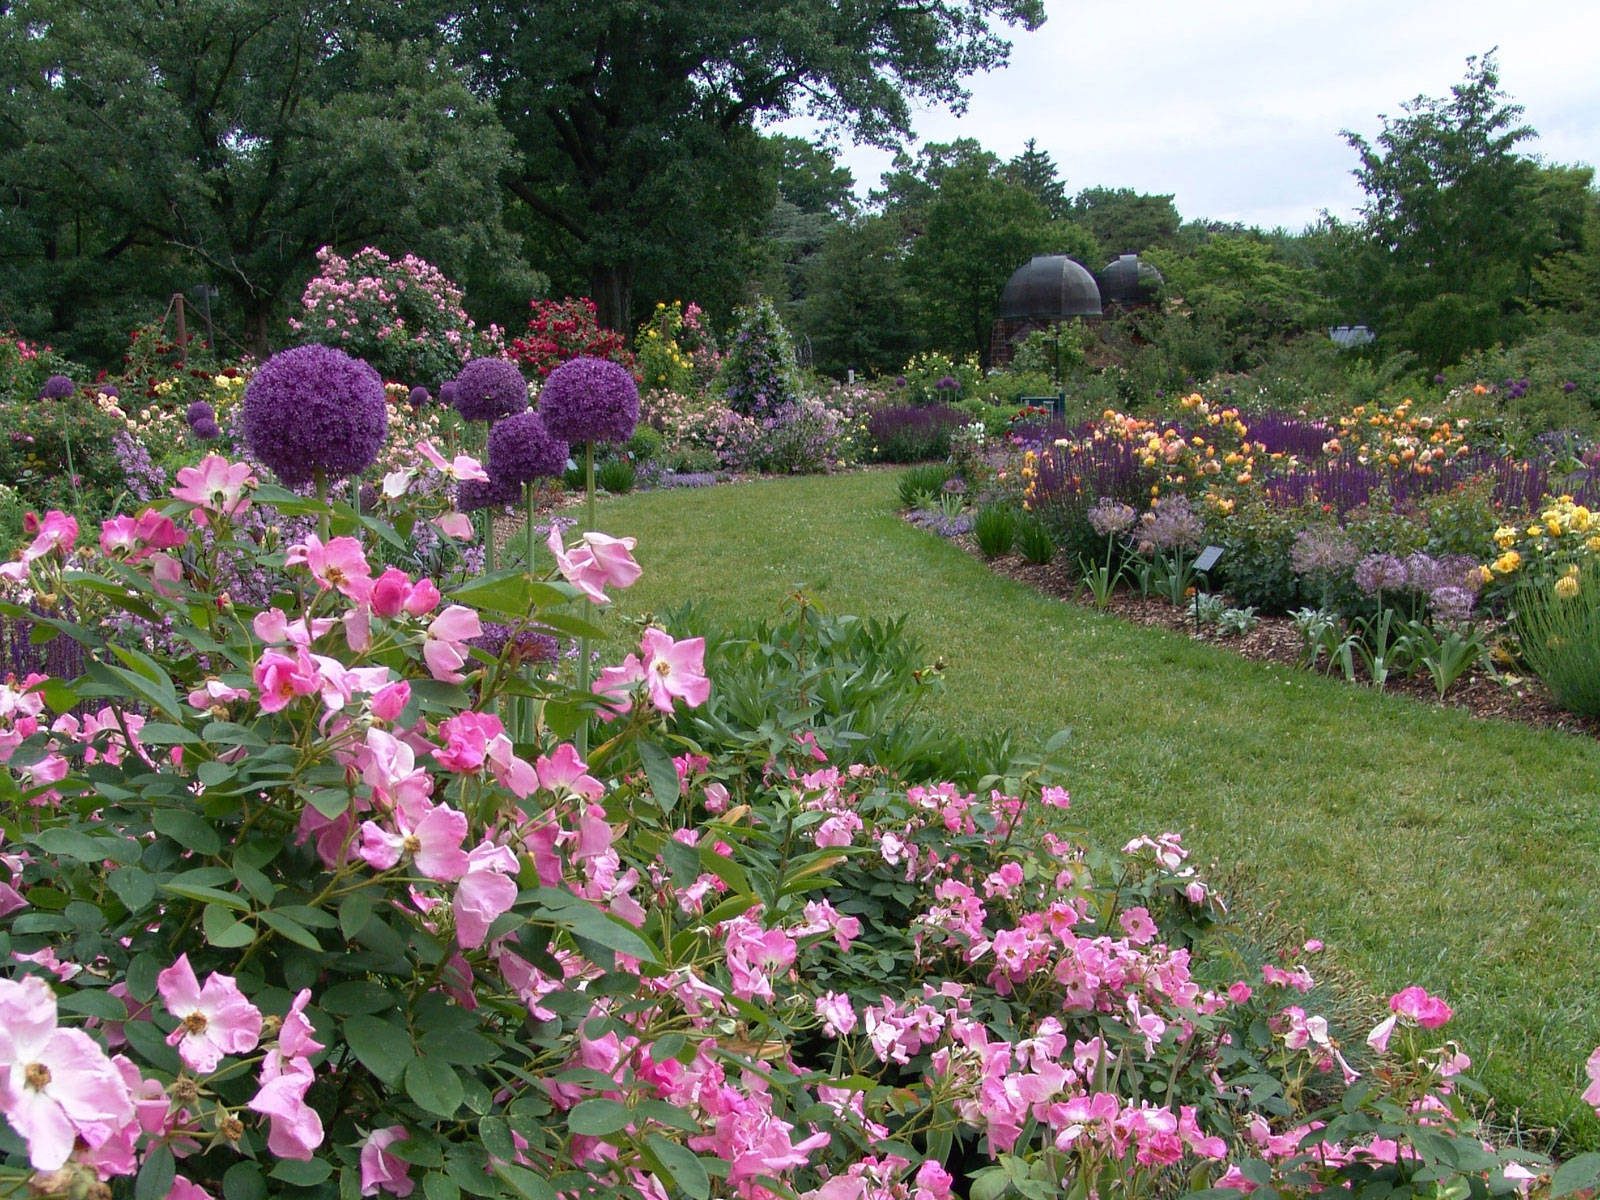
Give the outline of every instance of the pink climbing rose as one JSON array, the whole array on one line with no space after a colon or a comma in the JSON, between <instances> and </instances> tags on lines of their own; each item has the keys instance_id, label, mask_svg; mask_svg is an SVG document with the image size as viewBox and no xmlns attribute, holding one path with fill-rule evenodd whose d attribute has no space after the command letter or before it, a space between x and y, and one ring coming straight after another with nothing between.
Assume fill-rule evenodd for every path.
<instances>
[{"instance_id":1,"label":"pink climbing rose","mask_svg":"<svg viewBox=\"0 0 1600 1200\"><path fill-rule=\"evenodd\" d=\"M212 971L202 989L185 953L171 966L157 976L158 990L169 1012L179 1020L179 1026L167 1037L167 1044L177 1048L181 1059L189 1068L203 1075L215 1071L223 1055L249 1053L258 1045L263 1016L240 991L234 978Z\"/></svg>"}]
</instances>

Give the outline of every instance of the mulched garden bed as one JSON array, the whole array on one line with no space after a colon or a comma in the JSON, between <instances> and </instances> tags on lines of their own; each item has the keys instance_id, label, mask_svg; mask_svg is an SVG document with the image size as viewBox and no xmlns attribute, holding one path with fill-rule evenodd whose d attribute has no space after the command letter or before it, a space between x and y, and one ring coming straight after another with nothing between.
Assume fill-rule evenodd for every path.
<instances>
[{"instance_id":1,"label":"mulched garden bed","mask_svg":"<svg viewBox=\"0 0 1600 1200\"><path fill-rule=\"evenodd\" d=\"M1538 678L1527 675L1497 677L1481 667L1458 679L1441 702L1428 678L1389 679L1384 690L1427 704L1461 709L1478 718L1507 720L1600 738L1600 718L1581 717L1560 709ZM1259 625L1247 635L1222 637L1209 630L1196 635L1189 613L1156 596L1146 597L1126 587L1113 594L1107 612L1139 625L1165 628L1207 642L1252 660L1298 667L1302 654L1302 641L1291 618L1262 616ZM1015 552L987 562L992 570L1050 596L1088 608L1094 607L1088 592L1076 573L1060 562L1042 565L1027 563ZM970 555L981 557L970 535L955 539Z\"/></svg>"}]
</instances>

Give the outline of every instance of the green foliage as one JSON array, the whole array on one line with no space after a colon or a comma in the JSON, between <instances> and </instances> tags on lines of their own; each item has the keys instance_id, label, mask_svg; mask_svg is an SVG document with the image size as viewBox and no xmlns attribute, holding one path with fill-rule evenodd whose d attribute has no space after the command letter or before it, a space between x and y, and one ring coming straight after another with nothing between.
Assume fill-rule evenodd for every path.
<instances>
[{"instance_id":1,"label":"green foliage","mask_svg":"<svg viewBox=\"0 0 1600 1200\"><path fill-rule=\"evenodd\" d=\"M598 487L612 494L623 494L632 490L636 476L636 469L632 460L625 456L608 457L596 466L595 480Z\"/></svg>"},{"instance_id":2,"label":"green foliage","mask_svg":"<svg viewBox=\"0 0 1600 1200\"><path fill-rule=\"evenodd\" d=\"M1543 260L1579 246L1586 212L1594 203L1588 192L1592 170L1546 167L1517 149L1536 134L1521 122L1522 108L1507 101L1492 54L1468 58L1466 78L1444 99L1421 96L1402 105L1402 116L1386 119L1375 146L1349 131L1344 135L1361 160L1356 175L1367 197L1360 226L1342 240L1353 256L1343 271L1342 299L1348 308L1418 355L1424 369L1436 370L1457 360L1465 351L1512 338L1522 322L1523 304L1533 296L1533 271Z\"/></svg>"},{"instance_id":3,"label":"green foliage","mask_svg":"<svg viewBox=\"0 0 1600 1200\"><path fill-rule=\"evenodd\" d=\"M1519 640L1522 659L1542 679L1562 709L1584 716L1600 716L1600 564L1591 558L1554 581L1539 578L1516 590L1514 624Z\"/></svg>"},{"instance_id":4,"label":"green foliage","mask_svg":"<svg viewBox=\"0 0 1600 1200\"><path fill-rule=\"evenodd\" d=\"M794 404L800 397L802 384L792 339L770 300L763 298L737 312L737 327L730 337L728 352L722 364L716 387L733 411L744 416L766 416L785 406Z\"/></svg>"},{"instance_id":5,"label":"green foliage","mask_svg":"<svg viewBox=\"0 0 1600 1200\"><path fill-rule=\"evenodd\" d=\"M1083 263L1093 272L1120 255L1129 253L1143 255L1154 249L1163 249L1176 244L1180 218L1171 195L1147 195L1125 188L1096 187L1085 188L1073 198L1068 213L1071 219L1088 230L1096 241L1096 260Z\"/></svg>"},{"instance_id":6,"label":"green foliage","mask_svg":"<svg viewBox=\"0 0 1600 1200\"><path fill-rule=\"evenodd\" d=\"M808 263L807 302L799 316L799 328L810 337L816 369L840 377L853 368L858 373L892 373L912 351L913 332L897 222L886 216L873 214L835 223L828 232L819 253Z\"/></svg>"},{"instance_id":7,"label":"green foliage","mask_svg":"<svg viewBox=\"0 0 1600 1200\"><path fill-rule=\"evenodd\" d=\"M1053 559L1056 549L1054 541L1047 526L1033 514L1024 514L1018 517L1016 529L1016 546L1024 560L1030 564L1041 565L1047 564Z\"/></svg>"},{"instance_id":8,"label":"green foliage","mask_svg":"<svg viewBox=\"0 0 1600 1200\"><path fill-rule=\"evenodd\" d=\"M0 394L0 478L0 483L13 490L18 504L42 514L53 508L99 519L111 514L125 483L122 467L115 453L115 436L127 428L122 421L80 390L63 399L37 401L32 395Z\"/></svg>"},{"instance_id":9,"label":"green foliage","mask_svg":"<svg viewBox=\"0 0 1600 1200\"><path fill-rule=\"evenodd\" d=\"M954 477L954 469L950 464L940 462L915 465L908 468L900 474L897 484L898 495L902 508L909 509L914 507L919 497L939 494L947 481Z\"/></svg>"},{"instance_id":10,"label":"green foliage","mask_svg":"<svg viewBox=\"0 0 1600 1200\"><path fill-rule=\"evenodd\" d=\"M1001 503L990 503L981 507L974 518L972 528L973 537L984 557L992 559L1009 552L1015 541L1017 520L1016 513L1009 505Z\"/></svg>"},{"instance_id":11,"label":"green foliage","mask_svg":"<svg viewBox=\"0 0 1600 1200\"><path fill-rule=\"evenodd\" d=\"M57 324L72 324L82 282L101 284L86 259L150 271L123 281L162 308L169 293L208 281L223 290L217 320L264 355L272 319L313 267L316 247L401 242L451 270L474 252L494 251L506 141L489 106L474 95L437 44L427 14L372 4L302 13L260 0L234 4L213 0L183 9L143 0L94 12L45 0L9 6L0 21L6 119L20 140L0 145L0 180L20 194L29 257L58 258L62 246L72 251L45 283Z\"/></svg>"}]
</instances>

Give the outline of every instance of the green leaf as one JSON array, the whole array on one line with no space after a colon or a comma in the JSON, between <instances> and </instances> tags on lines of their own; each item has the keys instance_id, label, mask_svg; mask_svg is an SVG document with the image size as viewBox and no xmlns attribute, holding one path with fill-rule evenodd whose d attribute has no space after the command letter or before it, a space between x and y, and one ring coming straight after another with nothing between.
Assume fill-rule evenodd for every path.
<instances>
[{"instance_id":1,"label":"green leaf","mask_svg":"<svg viewBox=\"0 0 1600 1200\"><path fill-rule=\"evenodd\" d=\"M314 1157L307 1161L288 1159L279 1160L270 1173L271 1178L299 1187L310 1187L322 1183L332 1175L332 1166L324 1159Z\"/></svg>"},{"instance_id":2,"label":"green leaf","mask_svg":"<svg viewBox=\"0 0 1600 1200\"><path fill-rule=\"evenodd\" d=\"M222 844L220 836L216 829L196 814L182 809L162 808L153 812L152 823L158 832L176 841L185 848L202 855L214 855L221 850Z\"/></svg>"},{"instance_id":3,"label":"green leaf","mask_svg":"<svg viewBox=\"0 0 1600 1200\"><path fill-rule=\"evenodd\" d=\"M299 794L323 816L330 819L336 818L350 809L351 793L348 788L326 787L306 790Z\"/></svg>"},{"instance_id":4,"label":"green leaf","mask_svg":"<svg viewBox=\"0 0 1600 1200\"><path fill-rule=\"evenodd\" d=\"M539 888L535 893L537 905L532 915L537 919L549 920L574 934L611 950L650 962L658 961L658 953L630 925L602 911L586 899L553 888Z\"/></svg>"},{"instance_id":5,"label":"green leaf","mask_svg":"<svg viewBox=\"0 0 1600 1200\"><path fill-rule=\"evenodd\" d=\"M199 744L203 741L200 736L191 730L179 725L161 722L147 722L139 731L139 739L147 745Z\"/></svg>"},{"instance_id":6,"label":"green leaf","mask_svg":"<svg viewBox=\"0 0 1600 1200\"><path fill-rule=\"evenodd\" d=\"M161 890L170 894L204 903L215 903L242 912L249 912L249 904L243 897L214 888L209 887L174 884L169 882L161 884Z\"/></svg>"},{"instance_id":7,"label":"green leaf","mask_svg":"<svg viewBox=\"0 0 1600 1200\"><path fill-rule=\"evenodd\" d=\"M969 1191L970 1200L997 1200L1006 1190L1011 1180L1005 1168L996 1165L983 1168L972 1179Z\"/></svg>"},{"instance_id":8,"label":"green leaf","mask_svg":"<svg viewBox=\"0 0 1600 1200\"><path fill-rule=\"evenodd\" d=\"M268 1187L259 1167L250 1162L238 1162L231 1166L223 1176L222 1187L225 1200L266 1200L268 1193Z\"/></svg>"},{"instance_id":9,"label":"green leaf","mask_svg":"<svg viewBox=\"0 0 1600 1200\"><path fill-rule=\"evenodd\" d=\"M710 1194L710 1180L700 1159L691 1150L656 1133L646 1135L646 1144L668 1174L678 1190L697 1200L707 1200Z\"/></svg>"},{"instance_id":10,"label":"green leaf","mask_svg":"<svg viewBox=\"0 0 1600 1200\"><path fill-rule=\"evenodd\" d=\"M494 1168L494 1173L512 1188L524 1200L557 1200L557 1193L548 1181L532 1172L513 1163L497 1162Z\"/></svg>"},{"instance_id":11,"label":"green leaf","mask_svg":"<svg viewBox=\"0 0 1600 1200\"><path fill-rule=\"evenodd\" d=\"M216 760L208 760L198 764L196 774L200 782L207 788L219 788L234 778L238 772L234 765Z\"/></svg>"},{"instance_id":12,"label":"green leaf","mask_svg":"<svg viewBox=\"0 0 1600 1200\"><path fill-rule=\"evenodd\" d=\"M107 877L107 882L112 891L128 910L133 913L139 912L154 900L156 893L156 882L148 873L133 867L124 867L112 872Z\"/></svg>"},{"instance_id":13,"label":"green leaf","mask_svg":"<svg viewBox=\"0 0 1600 1200\"><path fill-rule=\"evenodd\" d=\"M533 582L521 568L513 568L482 576L452 592L451 598L478 611L522 619L537 607L546 607L563 602L560 594L547 586Z\"/></svg>"},{"instance_id":14,"label":"green leaf","mask_svg":"<svg viewBox=\"0 0 1600 1200\"><path fill-rule=\"evenodd\" d=\"M144 1161L139 1171L134 1188L134 1200L164 1200L171 1188L176 1174L175 1159L171 1147L164 1143L158 1143L147 1150Z\"/></svg>"},{"instance_id":15,"label":"green leaf","mask_svg":"<svg viewBox=\"0 0 1600 1200\"><path fill-rule=\"evenodd\" d=\"M398 998L378 984L363 980L358 980L335 985L327 989L321 994L319 1005L324 1011L337 1016L370 1015L395 1007Z\"/></svg>"},{"instance_id":16,"label":"green leaf","mask_svg":"<svg viewBox=\"0 0 1600 1200\"><path fill-rule=\"evenodd\" d=\"M315 935L301 924L276 910L268 909L256 913L260 920L275 932L286 939L309 950L320 951L322 947Z\"/></svg>"},{"instance_id":17,"label":"green leaf","mask_svg":"<svg viewBox=\"0 0 1600 1200\"><path fill-rule=\"evenodd\" d=\"M338 915L339 929L346 940L353 940L371 918L373 913L373 904L371 898L364 892L355 892L345 898L340 905Z\"/></svg>"},{"instance_id":18,"label":"green leaf","mask_svg":"<svg viewBox=\"0 0 1600 1200\"><path fill-rule=\"evenodd\" d=\"M622 1131L634 1120L634 1113L629 1107L618 1101L602 1097L596 1097L579 1102L567 1115L567 1126L572 1133L585 1136L603 1137Z\"/></svg>"},{"instance_id":19,"label":"green leaf","mask_svg":"<svg viewBox=\"0 0 1600 1200\"><path fill-rule=\"evenodd\" d=\"M452 1117L459 1108L464 1097L463 1087L455 1072L448 1064L431 1057L423 1057L412 1060L405 1074L405 1089L411 1099L426 1111L445 1118Z\"/></svg>"},{"instance_id":20,"label":"green leaf","mask_svg":"<svg viewBox=\"0 0 1600 1200\"><path fill-rule=\"evenodd\" d=\"M92 1016L104 1020L121 1022L127 1019L127 1008L123 1001L101 989L83 990L58 997L57 1005L60 1011L79 1015Z\"/></svg>"},{"instance_id":21,"label":"green leaf","mask_svg":"<svg viewBox=\"0 0 1600 1200\"><path fill-rule=\"evenodd\" d=\"M233 916L228 908L212 902L204 908L202 924L207 943L220 948L240 948L250 944L255 938L255 931L252 925Z\"/></svg>"},{"instance_id":22,"label":"green leaf","mask_svg":"<svg viewBox=\"0 0 1600 1200\"><path fill-rule=\"evenodd\" d=\"M459 1200L461 1193L460 1187L446 1175L436 1171L430 1171L422 1177L423 1193L427 1200Z\"/></svg>"},{"instance_id":23,"label":"green leaf","mask_svg":"<svg viewBox=\"0 0 1600 1200\"><path fill-rule=\"evenodd\" d=\"M516 1152L509 1126L504 1119L494 1116L484 1116L477 1125L479 1140L491 1157L505 1161L514 1160Z\"/></svg>"},{"instance_id":24,"label":"green leaf","mask_svg":"<svg viewBox=\"0 0 1600 1200\"><path fill-rule=\"evenodd\" d=\"M1592 1187L1600 1182L1600 1153L1591 1152L1579 1155L1562 1164L1552 1179L1548 1200L1558 1200L1577 1191Z\"/></svg>"},{"instance_id":25,"label":"green leaf","mask_svg":"<svg viewBox=\"0 0 1600 1200\"><path fill-rule=\"evenodd\" d=\"M347 1018L342 1025L344 1035L357 1059L382 1081L392 1086L399 1083L408 1066L416 1058L409 1033L402 1027L369 1015L360 1014Z\"/></svg>"},{"instance_id":26,"label":"green leaf","mask_svg":"<svg viewBox=\"0 0 1600 1200\"><path fill-rule=\"evenodd\" d=\"M129 692L148 703L175 724L182 724L183 716L176 694L168 680L165 689L135 671L97 661L90 661L85 670L89 678L112 689L114 694L124 695Z\"/></svg>"},{"instance_id":27,"label":"green leaf","mask_svg":"<svg viewBox=\"0 0 1600 1200\"><path fill-rule=\"evenodd\" d=\"M79 830L59 828L41 830L25 839L52 856L67 857L91 863L109 859L129 865L139 862L139 846L123 838L93 837Z\"/></svg>"},{"instance_id":28,"label":"green leaf","mask_svg":"<svg viewBox=\"0 0 1600 1200\"><path fill-rule=\"evenodd\" d=\"M678 802L681 792L680 781L670 753L649 740L641 738L638 743L638 750L649 781L653 798L663 812L670 812Z\"/></svg>"},{"instance_id":29,"label":"green leaf","mask_svg":"<svg viewBox=\"0 0 1600 1200\"><path fill-rule=\"evenodd\" d=\"M155 996L158 984L156 979L163 968L153 954L141 952L129 961L127 969L127 979L129 995L141 1003L148 1002ZM36 895L38 889L34 889L32 895Z\"/></svg>"}]
</instances>

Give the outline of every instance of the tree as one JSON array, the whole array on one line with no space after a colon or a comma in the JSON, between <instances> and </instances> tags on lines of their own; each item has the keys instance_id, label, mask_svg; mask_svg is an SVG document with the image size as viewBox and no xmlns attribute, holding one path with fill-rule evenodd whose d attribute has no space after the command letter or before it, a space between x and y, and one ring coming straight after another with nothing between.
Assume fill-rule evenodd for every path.
<instances>
[{"instance_id":1,"label":"tree","mask_svg":"<svg viewBox=\"0 0 1600 1200\"><path fill-rule=\"evenodd\" d=\"M841 377L848 370L890 372L904 364L914 349L903 266L905 258L896 223L888 216L874 213L834 224L829 230L820 253L808 264L807 285L809 298L801 313L801 327L811 340L815 368Z\"/></svg>"},{"instance_id":2,"label":"tree","mask_svg":"<svg viewBox=\"0 0 1600 1200\"><path fill-rule=\"evenodd\" d=\"M447 25L475 69L476 88L496 104L518 153L503 182L548 232L545 248L560 251L584 274L608 326L632 329L636 294L648 279L672 279L677 261L710 262L757 231L774 202L749 151L757 121L809 111L841 130L878 145L893 145L908 132L912 103L961 104L964 76L1004 63L1009 47L991 25L1037 26L1043 19L1042 0L931 0L916 4L857 5L821 0L661 0L645 5L609 0L562 0L534 5L492 0L453 13Z\"/></svg>"},{"instance_id":3,"label":"tree","mask_svg":"<svg viewBox=\"0 0 1600 1200\"><path fill-rule=\"evenodd\" d=\"M1421 96L1403 105L1400 118L1385 117L1375 145L1349 130L1344 135L1361 159L1355 174L1365 194L1358 251L1365 261L1347 275L1371 289L1345 298L1352 311L1418 352L1427 367L1443 366L1464 351L1510 334L1532 294L1534 267L1573 243L1581 231L1582 207L1574 208L1571 180L1552 179L1536 160L1519 154L1517 147L1538 136L1500 89L1492 52L1467 59L1467 77L1444 99ZM1448 319L1456 331L1444 343L1433 340L1441 321Z\"/></svg>"},{"instance_id":4,"label":"tree","mask_svg":"<svg viewBox=\"0 0 1600 1200\"><path fill-rule=\"evenodd\" d=\"M432 26L418 7L305 0L291 6L264 0L200 0L181 6L142 0L66 5L54 0L24 0L0 10L7 143L0 143L0 186L32 215L36 256L61 255L61 228L86 223L95 233L83 250L106 262L151 255L225 290L258 353L266 351L271 317L312 270L321 244L353 249L372 242L418 251L454 274L474 251L493 244L501 204L496 178L506 147L492 110L477 100L429 39Z\"/></svg>"},{"instance_id":5,"label":"tree","mask_svg":"<svg viewBox=\"0 0 1600 1200\"><path fill-rule=\"evenodd\" d=\"M1302 331L1321 315L1321 299L1317 291L1315 273L1281 260L1266 239L1258 234L1250 236L1212 236L1193 254L1155 251L1148 257L1163 274L1168 294L1183 298L1183 307L1199 321L1220 322L1234 345L1234 366L1249 365L1252 354L1269 340Z\"/></svg>"},{"instance_id":6,"label":"tree","mask_svg":"<svg viewBox=\"0 0 1600 1200\"><path fill-rule=\"evenodd\" d=\"M1037 148L1035 139L1031 138L1026 142L1024 152L1008 162L1003 170L1007 179L1024 187L1039 199L1054 220L1068 216L1069 204L1065 192L1065 181L1059 178L1056 166L1048 153Z\"/></svg>"},{"instance_id":7,"label":"tree","mask_svg":"<svg viewBox=\"0 0 1600 1200\"><path fill-rule=\"evenodd\" d=\"M1068 213L1071 219L1090 230L1097 241L1099 261L1088 265L1095 270L1123 253L1142 254L1149 250L1169 248L1176 243L1180 222L1173 195L1142 194L1126 188L1091 187L1083 190L1072 200Z\"/></svg>"}]
</instances>

